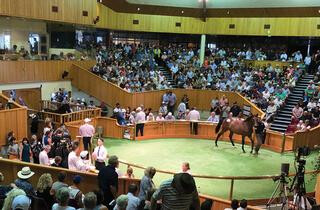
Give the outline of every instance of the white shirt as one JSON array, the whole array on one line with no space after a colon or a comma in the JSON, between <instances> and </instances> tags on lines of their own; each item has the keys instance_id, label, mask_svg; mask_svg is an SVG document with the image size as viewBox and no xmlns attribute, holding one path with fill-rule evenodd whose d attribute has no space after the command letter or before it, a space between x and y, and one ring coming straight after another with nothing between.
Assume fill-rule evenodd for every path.
<instances>
[{"instance_id":1,"label":"white shirt","mask_svg":"<svg viewBox=\"0 0 320 210\"><path fill-rule=\"evenodd\" d=\"M44 150L40 152L39 157L39 163L43 165L50 165L50 161L46 151Z\"/></svg>"},{"instance_id":2,"label":"white shirt","mask_svg":"<svg viewBox=\"0 0 320 210\"><path fill-rule=\"evenodd\" d=\"M135 122L138 123L144 123L146 116L144 112L142 111L138 112L136 115Z\"/></svg>"},{"instance_id":3,"label":"white shirt","mask_svg":"<svg viewBox=\"0 0 320 210\"><path fill-rule=\"evenodd\" d=\"M191 121L196 121L200 120L200 114L197 110L193 110L191 111L190 111L188 115L188 119Z\"/></svg>"},{"instance_id":4,"label":"white shirt","mask_svg":"<svg viewBox=\"0 0 320 210\"><path fill-rule=\"evenodd\" d=\"M96 160L99 162L104 162L107 158L107 150L102 144L101 146L97 146L94 150L93 154L96 155Z\"/></svg>"},{"instance_id":5,"label":"white shirt","mask_svg":"<svg viewBox=\"0 0 320 210\"><path fill-rule=\"evenodd\" d=\"M68 168L71 170L80 170L80 168L79 164L80 158L76 155L77 154L73 151L69 153L68 158Z\"/></svg>"},{"instance_id":6,"label":"white shirt","mask_svg":"<svg viewBox=\"0 0 320 210\"><path fill-rule=\"evenodd\" d=\"M219 121L219 117L215 115L214 117L210 116L209 117L207 120L209 122L218 123Z\"/></svg>"}]
</instances>

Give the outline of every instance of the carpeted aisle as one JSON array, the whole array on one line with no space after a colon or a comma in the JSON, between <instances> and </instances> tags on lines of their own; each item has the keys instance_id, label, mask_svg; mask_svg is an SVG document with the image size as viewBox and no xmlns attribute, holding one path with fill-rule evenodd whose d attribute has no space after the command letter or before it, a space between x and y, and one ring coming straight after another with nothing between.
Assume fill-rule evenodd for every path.
<instances>
[{"instance_id":1,"label":"carpeted aisle","mask_svg":"<svg viewBox=\"0 0 320 210\"><path fill-rule=\"evenodd\" d=\"M163 139L140 141L134 141L106 139L105 144L108 150L109 155L116 154L121 160L145 166L154 166L155 168L172 171L180 171L181 163L185 161L190 163L192 173L199 175L226 176L246 176L269 175L280 174L280 163L290 163L290 171L294 172L293 164L294 160L294 153L287 153L283 155L266 150L261 150L259 156L250 155L250 148L246 146L247 153L243 154L241 150L241 145L236 144L236 148L233 148L230 143L221 141L218 148L214 147L214 142L206 140L186 139ZM255 180L253 181L235 181L234 197L239 199L244 198L266 198L270 196L276 185L272 180ZM200 193L211 195L224 198L228 198L230 186L230 181L223 180L196 179L197 186ZM164 180L172 176L169 175L157 173L154 179L157 186ZM316 158L316 153L312 153L307 160L307 170L313 170L312 161ZM311 176L306 177L307 190L312 191L315 184L315 179L311 180ZM143 174L142 170L134 168L134 173L137 178L141 178ZM120 165L121 172L126 173L126 166Z\"/></svg>"}]
</instances>

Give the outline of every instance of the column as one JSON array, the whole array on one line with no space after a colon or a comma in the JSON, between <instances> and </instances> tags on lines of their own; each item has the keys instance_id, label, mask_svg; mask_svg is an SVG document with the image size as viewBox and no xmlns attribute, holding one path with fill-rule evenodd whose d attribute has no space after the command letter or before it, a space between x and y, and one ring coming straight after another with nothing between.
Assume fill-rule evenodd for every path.
<instances>
[{"instance_id":1,"label":"column","mask_svg":"<svg viewBox=\"0 0 320 210\"><path fill-rule=\"evenodd\" d=\"M201 39L200 50L200 61L202 65L204 61L205 52L206 44L206 35L202 34L204 35L201 35Z\"/></svg>"}]
</instances>

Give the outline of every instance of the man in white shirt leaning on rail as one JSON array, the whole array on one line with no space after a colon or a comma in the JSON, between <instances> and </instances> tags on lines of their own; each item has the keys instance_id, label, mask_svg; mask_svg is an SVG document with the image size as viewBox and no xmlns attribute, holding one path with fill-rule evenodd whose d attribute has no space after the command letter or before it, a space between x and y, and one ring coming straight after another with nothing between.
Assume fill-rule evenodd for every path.
<instances>
[{"instance_id":1,"label":"man in white shirt leaning on rail","mask_svg":"<svg viewBox=\"0 0 320 210\"><path fill-rule=\"evenodd\" d=\"M188 119L190 120L190 133L196 135L198 134L198 122L200 119L200 115L199 111L197 111L195 107L192 107L191 110L188 115Z\"/></svg>"}]
</instances>

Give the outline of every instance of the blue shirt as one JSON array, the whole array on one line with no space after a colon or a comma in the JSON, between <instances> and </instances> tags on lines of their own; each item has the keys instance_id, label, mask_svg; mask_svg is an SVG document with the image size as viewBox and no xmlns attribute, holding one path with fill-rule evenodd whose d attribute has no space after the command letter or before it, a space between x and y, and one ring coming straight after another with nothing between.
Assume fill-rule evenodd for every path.
<instances>
[{"instance_id":1,"label":"blue shirt","mask_svg":"<svg viewBox=\"0 0 320 210\"><path fill-rule=\"evenodd\" d=\"M28 196L33 195L35 195L35 193L32 185L26 180L24 180L19 178L15 180L15 185L19 188L25 191Z\"/></svg>"},{"instance_id":2,"label":"blue shirt","mask_svg":"<svg viewBox=\"0 0 320 210\"><path fill-rule=\"evenodd\" d=\"M132 194L132 193L129 192L127 195L128 197L128 204L126 210L137 210L139 206L140 202L140 199Z\"/></svg>"},{"instance_id":3,"label":"blue shirt","mask_svg":"<svg viewBox=\"0 0 320 210\"><path fill-rule=\"evenodd\" d=\"M146 199L146 195L149 190L152 189L153 185L153 184L152 180L148 177L147 176L143 176L141 180L140 187L139 195L139 199L144 200Z\"/></svg>"},{"instance_id":4,"label":"blue shirt","mask_svg":"<svg viewBox=\"0 0 320 210\"><path fill-rule=\"evenodd\" d=\"M56 203L52 206L52 210L77 210L73 207L69 206L63 207L61 206L57 203Z\"/></svg>"}]
</instances>

